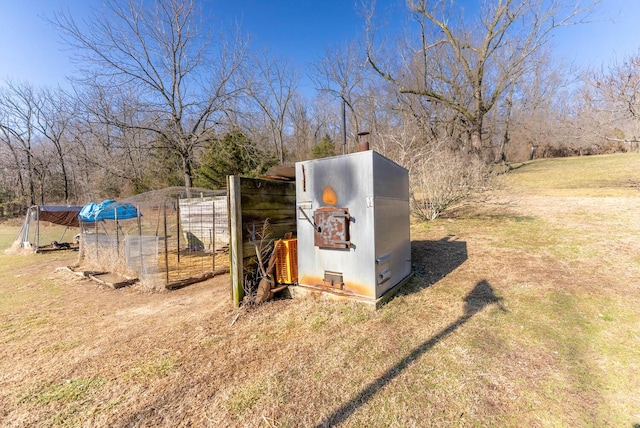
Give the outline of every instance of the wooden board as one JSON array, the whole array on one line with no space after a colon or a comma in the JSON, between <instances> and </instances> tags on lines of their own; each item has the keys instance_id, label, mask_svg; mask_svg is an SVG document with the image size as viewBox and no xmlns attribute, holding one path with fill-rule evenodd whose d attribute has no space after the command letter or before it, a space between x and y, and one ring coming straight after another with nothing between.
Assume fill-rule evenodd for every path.
<instances>
[{"instance_id":1,"label":"wooden board","mask_svg":"<svg viewBox=\"0 0 640 428\"><path fill-rule=\"evenodd\" d=\"M270 242L276 239L280 239L288 232L296 233L296 213L295 182L289 182L274 180L257 179L234 176L228 176L230 239L231 292L234 305L238 307L244 296L244 277L245 269L251 269L255 264L255 247L251 240L251 231L262 233L263 226L268 220L267 234L265 241Z\"/></svg>"},{"instance_id":2,"label":"wooden board","mask_svg":"<svg viewBox=\"0 0 640 428\"><path fill-rule=\"evenodd\" d=\"M109 286L115 289L121 288L136 283L138 280L138 278L127 278L117 274L108 272L106 273L88 275L91 279L102 284Z\"/></svg>"}]
</instances>

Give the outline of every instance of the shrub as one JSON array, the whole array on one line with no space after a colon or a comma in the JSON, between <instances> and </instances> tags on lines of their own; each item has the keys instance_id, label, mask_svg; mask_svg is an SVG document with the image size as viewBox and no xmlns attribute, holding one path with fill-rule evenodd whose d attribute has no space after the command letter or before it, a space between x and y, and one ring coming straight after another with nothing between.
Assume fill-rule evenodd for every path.
<instances>
[{"instance_id":1,"label":"shrub","mask_svg":"<svg viewBox=\"0 0 640 428\"><path fill-rule=\"evenodd\" d=\"M453 204L460 201L466 197L473 191L483 186L486 181L487 173L487 168L478 158L471 156L466 156L458 152L453 152L447 149L434 149L427 151L427 156L423 156L412 165L410 171L410 203L412 214L420 220L434 220Z\"/></svg>"},{"instance_id":2,"label":"shrub","mask_svg":"<svg viewBox=\"0 0 640 428\"><path fill-rule=\"evenodd\" d=\"M334 143L328 135L326 135L316 143L312 150L312 155L314 159L316 159L334 156L336 155L336 151Z\"/></svg>"},{"instance_id":3,"label":"shrub","mask_svg":"<svg viewBox=\"0 0 640 428\"><path fill-rule=\"evenodd\" d=\"M226 176L231 175L240 175L252 177L256 177L266 172L268 168L278 163L274 156L258 146L243 133L238 130L224 135L219 139L212 140L200 158L200 166L197 170L195 184L202 187L217 189L226 187Z\"/></svg>"},{"instance_id":4,"label":"shrub","mask_svg":"<svg viewBox=\"0 0 640 428\"><path fill-rule=\"evenodd\" d=\"M466 197L473 191L484 186L488 177L488 168L479 157L450 149L456 146L444 141L426 142L418 137L418 133L409 129L404 129L396 133L378 136L379 140L376 149L409 170L410 201L411 212L418 219L424 221L434 220L453 204L460 201Z\"/></svg>"}]
</instances>

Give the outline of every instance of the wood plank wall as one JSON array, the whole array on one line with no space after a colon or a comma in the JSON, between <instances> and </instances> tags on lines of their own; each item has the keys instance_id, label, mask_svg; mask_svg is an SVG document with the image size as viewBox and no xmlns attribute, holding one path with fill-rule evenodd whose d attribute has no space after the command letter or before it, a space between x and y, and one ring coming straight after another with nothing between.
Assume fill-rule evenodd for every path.
<instances>
[{"instance_id":1,"label":"wood plank wall","mask_svg":"<svg viewBox=\"0 0 640 428\"><path fill-rule=\"evenodd\" d=\"M280 239L288 232L292 232L296 237L296 205L295 182L290 182L249 178L229 175L228 180L230 250L232 298L235 306L238 307L244 296L244 281L245 269L255 269L256 263L256 254L254 245L251 241L251 230L261 231L266 219L269 224L268 233L268 240Z\"/></svg>"}]
</instances>

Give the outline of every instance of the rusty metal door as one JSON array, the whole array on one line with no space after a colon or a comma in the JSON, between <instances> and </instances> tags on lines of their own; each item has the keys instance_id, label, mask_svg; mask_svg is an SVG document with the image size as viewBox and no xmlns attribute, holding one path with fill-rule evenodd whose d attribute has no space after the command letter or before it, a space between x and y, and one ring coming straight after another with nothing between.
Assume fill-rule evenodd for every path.
<instances>
[{"instance_id":1,"label":"rusty metal door","mask_svg":"<svg viewBox=\"0 0 640 428\"><path fill-rule=\"evenodd\" d=\"M322 207L315 211L314 216L314 221L316 228L314 236L314 245L323 248L345 249L350 247L350 239L349 232L350 216L347 208Z\"/></svg>"}]
</instances>

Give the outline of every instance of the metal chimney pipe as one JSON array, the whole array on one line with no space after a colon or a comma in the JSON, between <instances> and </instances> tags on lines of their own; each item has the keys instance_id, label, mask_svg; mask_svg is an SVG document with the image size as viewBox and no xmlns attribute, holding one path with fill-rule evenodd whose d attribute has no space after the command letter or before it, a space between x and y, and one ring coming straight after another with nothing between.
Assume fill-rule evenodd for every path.
<instances>
[{"instance_id":1,"label":"metal chimney pipe","mask_svg":"<svg viewBox=\"0 0 640 428\"><path fill-rule=\"evenodd\" d=\"M359 142L358 143L358 152L370 150L369 144L369 142L364 138L371 133L365 131L363 132L358 133Z\"/></svg>"}]
</instances>

